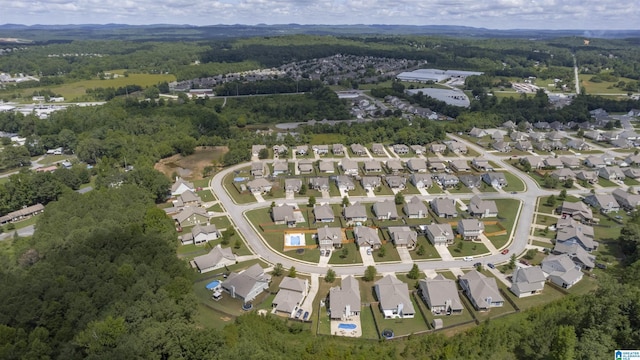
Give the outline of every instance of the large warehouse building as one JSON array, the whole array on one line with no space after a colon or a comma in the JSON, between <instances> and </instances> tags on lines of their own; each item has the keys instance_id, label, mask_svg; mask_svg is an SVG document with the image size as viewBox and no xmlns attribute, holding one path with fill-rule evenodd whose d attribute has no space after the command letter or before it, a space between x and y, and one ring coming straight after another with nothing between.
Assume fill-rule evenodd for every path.
<instances>
[{"instance_id":1,"label":"large warehouse building","mask_svg":"<svg viewBox=\"0 0 640 360\"><path fill-rule=\"evenodd\" d=\"M403 72L397 75L397 79L401 81L416 82L429 82L427 81L440 82L452 78L465 78L469 76L476 75L482 75L484 72L478 72L458 70L423 69L413 71L409 72Z\"/></svg>"}]
</instances>

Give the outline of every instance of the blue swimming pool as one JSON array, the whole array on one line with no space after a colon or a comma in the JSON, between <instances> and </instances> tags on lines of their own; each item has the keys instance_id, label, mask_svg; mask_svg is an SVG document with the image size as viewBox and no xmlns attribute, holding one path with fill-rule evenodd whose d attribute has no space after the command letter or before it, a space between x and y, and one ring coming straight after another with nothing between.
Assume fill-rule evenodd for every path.
<instances>
[{"instance_id":1,"label":"blue swimming pool","mask_svg":"<svg viewBox=\"0 0 640 360\"><path fill-rule=\"evenodd\" d=\"M338 328L341 329L349 330L353 330L357 328L357 325L355 324L340 323L339 325L338 323Z\"/></svg>"},{"instance_id":2,"label":"blue swimming pool","mask_svg":"<svg viewBox=\"0 0 640 360\"><path fill-rule=\"evenodd\" d=\"M293 246L299 246L301 242L301 238L300 235L291 235L290 238L290 245Z\"/></svg>"},{"instance_id":3,"label":"blue swimming pool","mask_svg":"<svg viewBox=\"0 0 640 360\"><path fill-rule=\"evenodd\" d=\"M206 287L208 290L212 290L216 288L220 285L220 282L218 280L214 280L206 285Z\"/></svg>"},{"instance_id":4,"label":"blue swimming pool","mask_svg":"<svg viewBox=\"0 0 640 360\"><path fill-rule=\"evenodd\" d=\"M232 180L234 180L234 182L242 182L246 180L246 178L242 177L236 177Z\"/></svg>"}]
</instances>

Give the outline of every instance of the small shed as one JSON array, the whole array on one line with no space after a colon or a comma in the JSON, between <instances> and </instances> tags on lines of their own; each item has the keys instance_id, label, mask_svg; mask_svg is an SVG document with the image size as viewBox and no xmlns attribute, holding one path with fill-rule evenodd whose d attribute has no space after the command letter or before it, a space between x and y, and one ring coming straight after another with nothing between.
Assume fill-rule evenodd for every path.
<instances>
[{"instance_id":1,"label":"small shed","mask_svg":"<svg viewBox=\"0 0 640 360\"><path fill-rule=\"evenodd\" d=\"M441 319L434 319L432 323L433 328L436 330L441 329L443 326L443 320Z\"/></svg>"}]
</instances>

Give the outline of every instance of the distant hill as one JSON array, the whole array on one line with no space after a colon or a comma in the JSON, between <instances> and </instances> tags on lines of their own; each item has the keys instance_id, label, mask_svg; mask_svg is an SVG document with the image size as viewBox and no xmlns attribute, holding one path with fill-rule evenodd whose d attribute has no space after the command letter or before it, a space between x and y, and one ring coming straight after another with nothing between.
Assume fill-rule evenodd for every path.
<instances>
[{"instance_id":1,"label":"distant hill","mask_svg":"<svg viewBox=\"0 0 640 360\"><path fill-rule=\"evenodd\" d=\"M432 35L456 37L545 39L559 37L569 37L573 36L593 38L640 38L640 30L618 30L593 32L586 30L539 30L523 29L501 30L460 26L429 25L425 26L399 25L365 25L361 24L349 25L308 25L292 24L270 25L214 25L202 26L159 24L143 25L109 24L45 25L35 25L5 24L0 26L0 38L14 38L27 39L39 42L52 42L95 39L116 40L154 40L161 41L184 40L194 40L299 34L331 35L342 36L373 35Z\"/></svg>"}]
</instances>

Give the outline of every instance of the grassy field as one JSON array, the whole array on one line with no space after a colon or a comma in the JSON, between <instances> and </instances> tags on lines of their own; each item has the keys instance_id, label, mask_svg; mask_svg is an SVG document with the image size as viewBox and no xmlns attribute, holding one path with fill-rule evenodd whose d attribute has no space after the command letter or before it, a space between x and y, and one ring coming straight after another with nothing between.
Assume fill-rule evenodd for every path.
<instances>
[{"instance_id":1,"label":"grassy field","mask_svg":"<svg viewBox=\"0 0 640 360\"><path fill-rule=\"evenodd\" d=\"M127 76L120 77L113 79L99 80L101 79L84 80L60 85L16 90L12 92L32 93L47 89L64 97L66 101L81 100L86 94L87 89L112 87L116 89L128 85L138 85L143 88L157 84L165 81L169 82L177 80L174 75L166 74L138 74L132 73ZM112 73L124 74L124 70L113 70Z\"/></svg>"},{"instance_id":2,"label":"grassy field","mask_svg":"<svg viewBox=\"0 0 640 360\"><path fill-rule=\"evenodd\" d=\"M579 74L580 83L585 89L587 93L592 94L611 94L615 95L619 94L626 97L627 91L618 88L614 88L613 85L617 83L611 82L591 82L590 79L595 75L585 74ZM633 81L632 79L624 78L619 78L618 81L622 81L626 82Z\"/></svg>"},{"instance_id":3,"label":"grassy field","mask_svg":"<svg viewBox=\"0 0 640 360\"><path fill-rule=\"evenodd\" d=\"M525 186L523 182L517 177L511 173L507 172L503 172L508 184L506 187L506 190L511 191L523 191L525 190Z\"/></svg>"}]
</instances>

